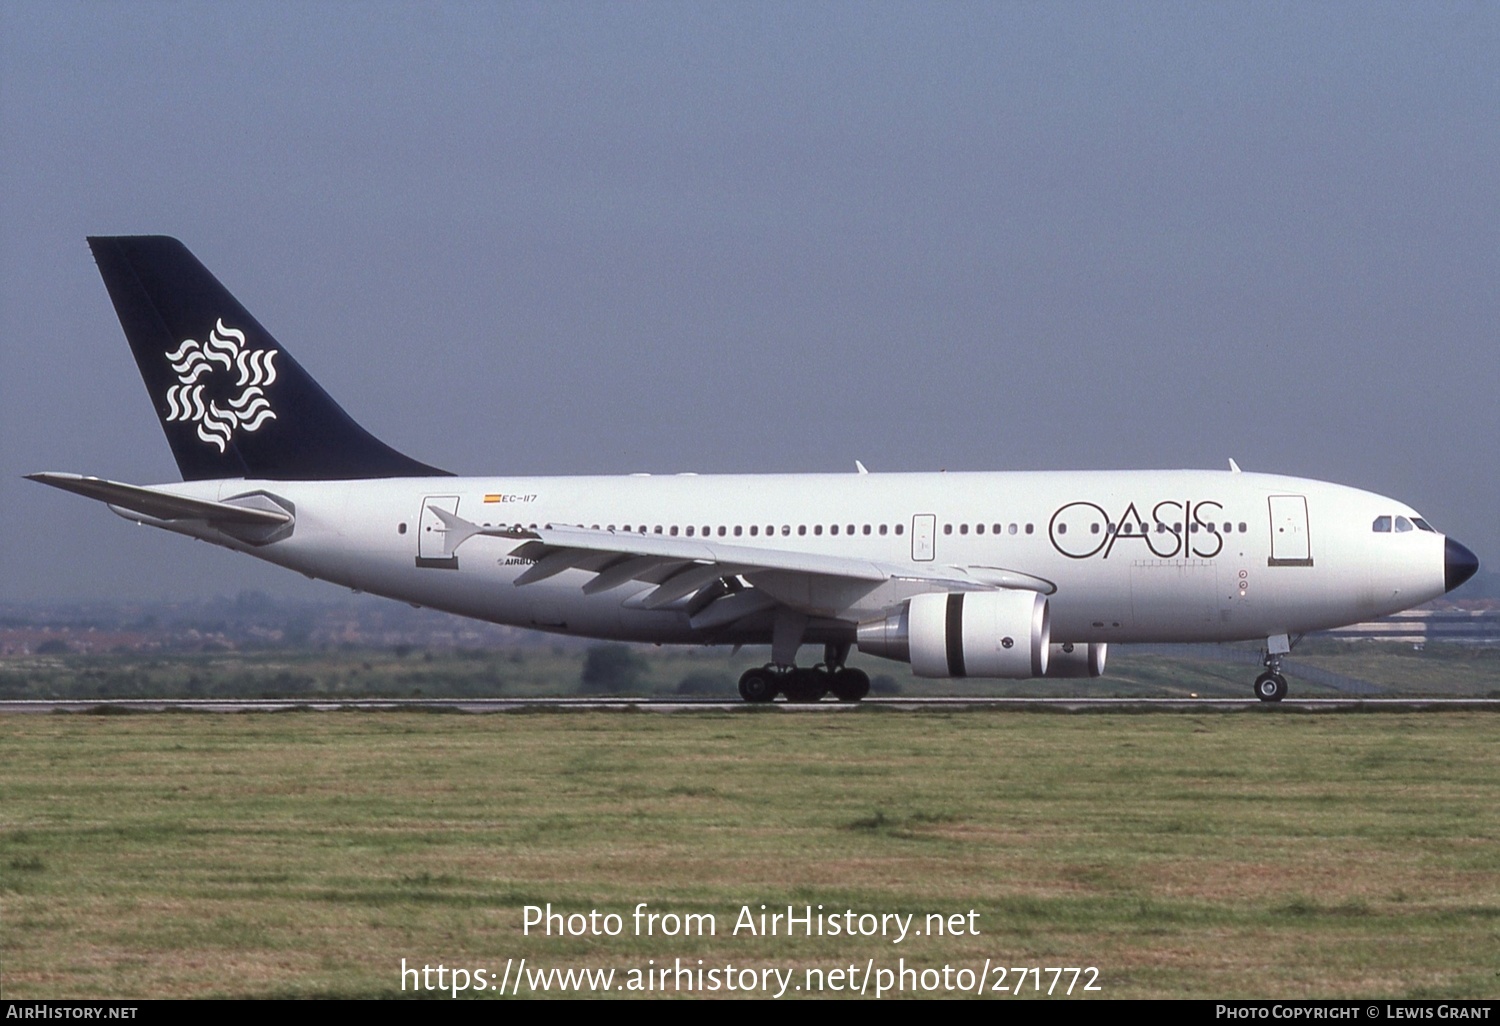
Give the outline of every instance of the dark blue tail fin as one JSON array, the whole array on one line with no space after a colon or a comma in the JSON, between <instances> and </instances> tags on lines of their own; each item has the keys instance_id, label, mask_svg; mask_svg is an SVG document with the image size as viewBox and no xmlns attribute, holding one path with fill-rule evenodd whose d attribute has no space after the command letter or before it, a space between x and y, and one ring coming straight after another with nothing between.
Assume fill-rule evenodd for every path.
<instances>
[{"instance_id":1,"label":"dark blue tail fin","mask_svg":"<svg viewBox=\"0 0 1500 1026\"><path fill-rule=\"evenodd\" d=\"M158 236L92 237L88 240L184 480L244 477L277 480L350 479L448 475L395 451L359 426L290 356L209 271L176 239Z\"/></svg>"}]
</instances>

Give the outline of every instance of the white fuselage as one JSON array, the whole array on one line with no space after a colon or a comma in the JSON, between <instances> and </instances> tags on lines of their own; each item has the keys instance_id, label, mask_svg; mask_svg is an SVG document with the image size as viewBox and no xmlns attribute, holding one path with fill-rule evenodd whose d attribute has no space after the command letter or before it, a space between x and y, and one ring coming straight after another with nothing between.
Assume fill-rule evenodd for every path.
<instances>
[{"instance_id":1,"label":"white fuselage","mask_svg":"<svg viewBox=\"0 0 1500 1026\"><path fill-rule=\"evenodd\" d=\"M259 546L237 541L197 521L163 525L353 589L494 622L599 638L674 643L767 641L765 626L712 631L693 628L683 607L643 608L641 601L655 585L639 581L591 595L582 590L593 574L577 568L517 587L532 561L513 555L520 541L476 535L447 555L433 504L483 527L567 525L864 560L922 568L944 567L1009 586L1018 581L1049 596L1053 642L1232 641L1302 633L1390 614L1444 592L1444 536L1429 529L1376 532L1371 525L1381 516L1418 520L1418 513L1396 500L1332 483L1254 473L1178 471L697 476L412 478L350 481L205 481L159 486L160 491L221 502L262 491L296 510L291 535ZM913 580L860 581L794 573L760 573L754 586L814 619L807 641L828 640L934 586Z\"/></svg>"}]
</instances>

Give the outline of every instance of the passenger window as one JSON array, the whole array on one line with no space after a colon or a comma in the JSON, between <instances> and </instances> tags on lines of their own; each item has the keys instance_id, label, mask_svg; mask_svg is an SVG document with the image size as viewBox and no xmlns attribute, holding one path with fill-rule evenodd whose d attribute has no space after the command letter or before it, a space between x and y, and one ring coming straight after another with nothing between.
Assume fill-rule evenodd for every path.
<instances>
[{"instance_id":1,"label":"passenger window","mask_svg":"<svg viewBox=\"0 0 1500 1026\"><path fill-rule=\"evenodd\" d=\"M823 533L823 525L814 525L814 536L821 536Z\"/></svg>"},{"instance_id":2,"label":"passenger window","mask_svg":"<svg viewBox=\"0 0 1500 1026\"><path fill-rule=\"evenodd\" d=\"M694 536L694 530L695 532L694 526L690 525L686 527L685 533L688 538ZM673 533L676 533L675 527Z\"/></svg>"},{"instance_id":3,"label":"passenger window","mask_svg":"<svg viewBox=\"0 0 1500 1026\"><path fill-rule=\"evenodd\" d=\"M959 533L964 536L968 535L969 531L969 524L961 524L960 527Z\"/></svg>"},{"instance_id":4,"label":"passenger window","mask_svg":"<svg viewBox=\"0 0 1500 1026\"><path fill-rule=\"evenodd\" d=\"M1240 533L1247 533L1247 524L1244 522L1240 522L1238 525L1238 529Z\"/></svg>"},{"instance_id":5,"label":"passenger window","mask_svg":"<svg viewBox=\"0 0 1500 1026\"><path fill-rule=\"evenodd\" d=\"M868 537L871 533L871 525L865 524L862 529L862 533Z\"/></svg>"},{"instance_id":6,"label":"passenger window","mask_svg":"<svg viewBox=\"0 0 1500 1026\"><path fill-rule=\"evenodd\" d=\"M718 536L722 537L726 536L726 526L719 526L717 530Z\"/></svg>"},{"instance_id":7,"label":"passenger window","mask_svg":"<svg viewBox=\"0 0 1500 1026\"><path fill-rule=\"evenodd\" d=\"M1392 529L1392 518L1389 516L1380 516L1375 519L1372 525L1372 531L1376 533L1390 533Z\"/></svg>"},{"instance_id":8,"label":"passenger window","mask_svg":"<svg viewBox=\"0 0 1500 1026\"><path fill-rule=\"evenodd\" d=\"M742 537L742 526L736 525L733 530L734 537Z\"/></svg>"},{"instance_id":9,"label":"passenger window","mask_svg":"<svg viewBox=\"0 0 1500 1026\"><path fill-rule=\"evenodd\" d=\"M1017 534L1018 530L1018 524L1012 523L1009 527L1009 533L1013 535ZM1029 532L1029 526L1028 529Z\"/></svg>"},{"instance_id":10,"label":"passenger window","mask_svg":"<svg viewBox=\"0 0 1500 1026\"><path fill-rule=\"evenodd\" d=\"M1401 533L1408 532L1414 530L1412 523L1408 519L1403 516L1397 516L1395 522L1395 528L1396 532Z\"/></svg>"},{"instance_id":11,"label":"passenger window","mask_svg":"<svg viewBox=\"0 0 1500 1026\"><path fill-rule=\"evenodd\" d=\"M1034 525L1030 523L1025 525L1025 533L1029 535L1034 533Z\"/></svg>"},{"instance_id":12,"label":"passenger window","mask_svg":"<svg viewBox=\"0 0 1500 1026\"><path fill-rule=\"evenodd\" d=\"M829 531L831 535L839 535L839 525L834 524L829 526Z\"/></svg>"},{"instance_id":13,"label":"passenger window","mask_svg":"<svg viewBox=\"0 0 1500 1026\"><path fill-rule=\"evenodd\" d=\"M679 533L679 527L676 525L672 525L670 528L670 536L677 536Z\"/></svg>"},{"instance_id":14,"label":"passenger window","mask_svg":"<svg viewBox=\"0 0 1500 1026\"><path fill-rule=\"evenodd\" d=\"M805 536L807 533L807 529L806 525L799 525L797 532L799 536Z\"/></svg>"},{"instance_id":15,"label":"passenger window","mask_svg":"<svg viewBox=\"0 0 1500 1026\"><path fill-rule=\"evenodd\" d=\"M992 526L993 533L998 534L1002 533L1003 528L1002 524L997 523Z\"/></svg>"},{"instance_id":16,"label":"passenger window","mask_svg":"<svg viewBox=\"0 0 1500 1026\"><path fill-rule=\"evenodd\" d=\"M904 534L904 524L897 523L894 528L895 534L899 536Z\"/></svg>"},{"instance_id":17,"label":"passenger window","mask_svg":"<svg viewBox=\"0 0 1500 1026\"><path fill-rule=\"evenodd\" d=\"M884 523L879 526L879 534L884 537L887 534L888 528Z\"/></svg>"},{"instance_id":18,"label":"passenger window","mask_svg":"<svg viewBox=\"0 0 1500 1026\"><path fill-rule=\"evenodd\" d=\"M983 523L975 525L975 530L976 534L983 535L985 532L985 526Z\"/></svg>"},{"instance_id":19,"label":"passenger window","mask_svg":"<svg viewBox=\"0 0 1500 1026\"><path fill-rule=\"evenodd\" d=\"M952 535L952 524L944 524L944 535Z\"/></svg>"},{"instance_id":20,"label":"passenger window","mask_svg":"<svg viewBox=\"0 0 1500 1026\"><path fill-rule=\"evenodd\" d=\"M758 525L750 525L750 534L752 537L757 536L759 530Z\"/></svg>"},{"instance_id":21,"label":"passenger window","mask_svg":"<svg viewBox=\"0 0 1500 1026\"><path fill-rule=\"evenodd\" d=\"M782 536L789 536L791 531L790 525L783 525L781 530Z\"/></svg>"}]
</instances>

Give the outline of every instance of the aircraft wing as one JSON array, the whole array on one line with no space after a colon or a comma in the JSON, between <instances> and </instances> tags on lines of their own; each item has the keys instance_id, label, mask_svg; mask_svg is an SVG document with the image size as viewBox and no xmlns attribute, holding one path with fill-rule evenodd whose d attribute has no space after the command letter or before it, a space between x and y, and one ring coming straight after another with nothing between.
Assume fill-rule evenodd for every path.
<instances>
[{"instance_id":1,"label":"aircraft wing","mask_svg":"<svg viewBox=\"0 0 1500 1026\"><path fill-rule=\"evenodd\" d=\"M160 521L201 520L217 525L236 525L248 527L278 527L293 520L292 514L280 509L253 508L228 503L184 497L150 488L68 473L43 472L26 475L28 479L104 502L118 511L137 514Z\"/></svg>"},{"instance_id":2,"label":"aircraft wing","mask_svg":"<svg viewBox=\"0 0 1500 1026\"><path fill-rule=\"evenodd\" d=\"M690 538L552 525L536 529L478 526L436 506L428 508L444 523L448 553L476 534L522 542L510 554L535 561L514 582L521 587L574 568L596 575L581 586L585 594L597 594L635 581L655 584L655 590L634 601L644 608L661 608L686 597L708 592L724 579L744 575L754 583L755 575L774 572L877 584L888 581L911 581L950 591L985 591L1007 588L1051 593L1056 590L1052 582L1016 571L993 567L915 566L791 550L740 545L709 538ZM748 594L737 598L736 605L747 609L756 604ZM759 608L775 604L765 599Z\"/></svg>"}]
</instances>

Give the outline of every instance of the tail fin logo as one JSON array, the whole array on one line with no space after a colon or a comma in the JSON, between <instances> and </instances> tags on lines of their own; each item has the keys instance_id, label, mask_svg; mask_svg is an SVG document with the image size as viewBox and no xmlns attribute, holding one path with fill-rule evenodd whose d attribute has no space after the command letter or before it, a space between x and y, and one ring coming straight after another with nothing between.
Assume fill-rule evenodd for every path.
<instances>
[{"instance_id":1,"label":"tail fin logo","mask_svg":"<svg viewBox=\"0 0 1500 1026\"><path fill-rule=\"evenodd\" d=\"M247 349L245 332L227 326L221 318L205 342L187 338L175 351L164 354L179 382L167 389L167 421L195 423L198 438L224 452L236 429L253 433L267 421L277 418L263 390L277 379L274 359L280 351L271 349ZM216 386L216 378L233 375L234 383Z\"/></svg>"}]
</instances>

